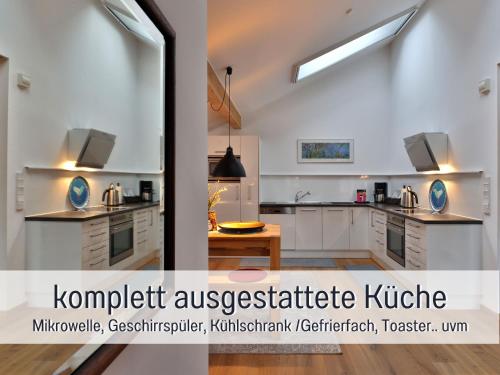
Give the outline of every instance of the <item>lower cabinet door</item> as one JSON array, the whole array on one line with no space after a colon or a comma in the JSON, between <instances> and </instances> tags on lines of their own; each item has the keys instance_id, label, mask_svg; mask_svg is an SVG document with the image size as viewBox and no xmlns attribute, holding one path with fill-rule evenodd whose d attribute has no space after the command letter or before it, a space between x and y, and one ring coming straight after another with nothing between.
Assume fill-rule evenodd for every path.
<instances>
[{"instance_id":1,"label":"lower cabinet door","mask_svg":"<svg viewBox=\"0 0 500 375\"><path fill-rule=\"evenodd\" d=\"M369 226L368 209L361 207L357 208L350 208L350 219L349 217L350 225L350 230L349 228L350 238L349 242L350 246L350 249L357 250L369 250L368 237L368 230Z\"/></svg>"},{"instance_id":2,"label":"lower cabinet door","mask_svg":"<svg viewBox=\"0 0 500 375\"><path fill-rule=\"evenodd\" d=\"M349 250L349 212L348 208L336 207L323 207L322 211L323 223L323 250Z\"/></svg>"},{"instance_id":3,"label":"lower cabinet door","mask_svg":"<svg viewBox=\"0 0 500 375\"><path fill-rule=\"evenodd\" d=\"M294 214L261 214L259 219L263 222L267 224L279 224L281 231L281 250L294 250L296 246L295 243L295 239L296 223Z\"/></svg>"},{"instance_id":4,"label":"lower cabinet door","mask_svg":"<svg viewBox=\"0 0 500 375\"><path fill-rule=\"evenodd\" d=\"M322 207L298 207L296 210L296 250L322 250L323 246L323 236L322 213Z\"/></svg>"}]
</instances>

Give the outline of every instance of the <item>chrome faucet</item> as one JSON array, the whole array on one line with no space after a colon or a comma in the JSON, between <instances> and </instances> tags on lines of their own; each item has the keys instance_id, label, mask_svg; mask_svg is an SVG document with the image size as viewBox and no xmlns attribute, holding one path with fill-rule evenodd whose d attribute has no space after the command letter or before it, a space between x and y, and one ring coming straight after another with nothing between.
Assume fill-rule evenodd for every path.
<instances>
[{"instance_id":1,"label":"chrome faucet","mask_svg":"<svg viewBox=\"0 0 500 375\"><path fill-rule=\"evenodd\" d=\"M300 200L309 195L311 195L312 194L308 191L304 193L303 191L298 191L295 196L295 203L298 203Z\"/></svg>"}]
</instances>

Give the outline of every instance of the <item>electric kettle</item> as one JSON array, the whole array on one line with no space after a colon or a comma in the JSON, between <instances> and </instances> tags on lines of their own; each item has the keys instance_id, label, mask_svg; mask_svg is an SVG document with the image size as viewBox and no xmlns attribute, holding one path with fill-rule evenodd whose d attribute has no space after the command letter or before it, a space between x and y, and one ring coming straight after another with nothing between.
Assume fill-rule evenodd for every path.
<instances>
[{"instance_id":1,"label":"electric kettle","mask_svg":"<svg viewBox=\"0 0 500 375\"><path fill-rule=\"evenodd\" d=\"M103 193L102 200L106 206L118 206L120 202L119 201L119 192L115 187L113 183L111 183L108 189L106 189Z\"/></svg>"},{"instance_id":2,"label":"electric kettle","mask_svg":"<svg viewBox=\"0 0 500 375\"><path fill-rule=\"evenodd\" d=\"M403 186L403 188L401 191L400 206L404 208L408 208L412 209L417 207L418 203L418 198L417 194L413 191L412 190L411 186Z\"/></svg>"}]
</instances>

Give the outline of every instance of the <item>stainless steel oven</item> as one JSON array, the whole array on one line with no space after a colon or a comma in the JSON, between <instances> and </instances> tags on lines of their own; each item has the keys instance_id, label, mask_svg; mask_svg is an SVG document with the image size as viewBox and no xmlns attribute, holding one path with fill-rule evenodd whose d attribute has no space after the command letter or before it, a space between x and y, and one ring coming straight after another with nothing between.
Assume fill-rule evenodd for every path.
<instances>
[{"instance_id":1,"label":"stainless steel oven","mask_svg":"<svg viewBox=\"0 0 500 375\"><path fill-rule=\"evenodd\" d=\"M387 255L392 259L404 267L405 265L405 218L395 215L388 214L387 219Z\"/></svg>"},{"instance_id":2,"label":"stainless steel oven","mask_svg":"<svg viewBox=\"0 0 500 375\"><path fill-rule=\"evenodd\" d=\"M224 156L209 156L208 159L208 181L211 182L221 181L230 182L240 182L240 178L238 177L223 177L225 178L218 177L214 177L213 174L215 167L219 162L222 158ZM235 156L236 160L240 160L240 156Z\"/></svg>"},{"instance_id":3,"label":"stainless steel oven","mask_svg":"<svg viewBox=\"0 0 500 375\"><path fill-rule=\"evenodd\" d=\"M134 245L133 212L125 212L127 213L112 215L110 218L110 245L109 262L110 266L115 264L132 255L134 251L133 247Z\"/></svg>"}]
</instances>

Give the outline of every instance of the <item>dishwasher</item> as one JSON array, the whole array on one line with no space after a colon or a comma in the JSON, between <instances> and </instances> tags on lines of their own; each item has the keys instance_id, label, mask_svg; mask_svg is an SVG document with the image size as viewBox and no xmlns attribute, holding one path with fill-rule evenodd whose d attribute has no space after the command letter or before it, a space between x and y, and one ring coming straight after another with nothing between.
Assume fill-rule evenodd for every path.
<instances>
[{"instance_id":1,"label":"dishwasher","mask_svg":"<svg viewBox=\"0 0 500 375\"><path fill-rule=\"evenodd\" d=\"M260 221L261 221L267 224L279 224L281 228L281 250L295 250L295 224L296 226L295 217L296 208L292 206L282 206L284 205L270 206L267 205L260 207Z\"/></svg>"}]
</instances>

